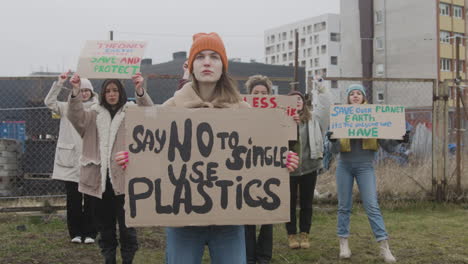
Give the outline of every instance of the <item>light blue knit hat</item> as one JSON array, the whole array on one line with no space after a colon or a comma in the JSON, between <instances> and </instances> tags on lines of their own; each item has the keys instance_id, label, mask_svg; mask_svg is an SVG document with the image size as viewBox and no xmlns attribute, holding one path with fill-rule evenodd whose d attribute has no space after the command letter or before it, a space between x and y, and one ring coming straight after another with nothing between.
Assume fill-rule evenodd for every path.
<instances>
[{"instance_id":1,"label":"light blue knit hat","mask_svg":"<svg viewBox=\"0 0 468 264\"><path fill-rule=\"evenodd\" d=\"M346 95L349 96L350 92L354 90L358 90L362 93L365 98L366 96L366 92L364 87L360 84L353 84L349 86L346 90Z\"/></svg>"}]
</instances>

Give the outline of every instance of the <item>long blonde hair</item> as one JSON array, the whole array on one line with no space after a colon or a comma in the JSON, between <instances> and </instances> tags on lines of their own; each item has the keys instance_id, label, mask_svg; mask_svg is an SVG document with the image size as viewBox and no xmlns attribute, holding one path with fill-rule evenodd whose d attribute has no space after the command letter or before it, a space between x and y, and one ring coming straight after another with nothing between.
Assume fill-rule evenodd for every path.
<instances>
[{"instance_id":1,"label":"long blonde hair","mask_svg":"<svg viewBox=\"0 0 468 264\"><path fill-rule=\"evenodd\" d=\"M235 104L240 103L243 101L238 88L236 81L231 78L227 72L223 72L219 80L217 81L214 92L210 101L215 101L215 107L223 107L224 104ZM192 80L192 84L193 88L198 95L200 95L198 80L196 79L194 73L191 74Z\"/></svg>"}]
</instances>

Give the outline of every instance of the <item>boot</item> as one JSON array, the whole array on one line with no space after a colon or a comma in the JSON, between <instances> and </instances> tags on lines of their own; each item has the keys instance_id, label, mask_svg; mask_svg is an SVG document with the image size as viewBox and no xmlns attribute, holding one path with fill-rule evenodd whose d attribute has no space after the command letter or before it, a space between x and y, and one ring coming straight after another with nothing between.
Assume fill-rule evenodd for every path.
<instances>
[{"instance_id":1,"label":"boot","mask_svg":"<svg viewBox=\"0 0 468 264\"><path fill-rule=\"evenodd\" d=\"M297 240L297 235L295 234L290 234L292 235L288 235L289 248L294 249L296 249L300 247L300 245L298 241Z\"/></svg>"},{"instance_id":2,"label":"boot","mask_svg":"<svg viewBox=\"0 0 468 264\"><path fill-rule=\"evenodd\" d=\"M384 240L379 242L380 246L380 254L383 258L386 263L392 263L396 262L396 260L394 256L392 254L389 247L388 240Z\"/></svg>"},{"instance_id":3,"label":"boot","mask_svg":"<svg viewBox=\"0 0 468 264\"><path fill-rule=\"evenodd\" d=\"M348 238L339 237L340 250L339 257L345 259L347 259L351 257L351 252L349 248L348 242Z\"/></svg>"},{"instance_id":4,"label":"boot","mask_svg":"<svg viewBox=\"0 0 468 264\"><path fill-rule=\"evenodd\" d=\"M300 247L304 249L308 249L310 247L309 238L309 234L304 232L301 232L300 235Z\"/></svg>"}]
</instances>

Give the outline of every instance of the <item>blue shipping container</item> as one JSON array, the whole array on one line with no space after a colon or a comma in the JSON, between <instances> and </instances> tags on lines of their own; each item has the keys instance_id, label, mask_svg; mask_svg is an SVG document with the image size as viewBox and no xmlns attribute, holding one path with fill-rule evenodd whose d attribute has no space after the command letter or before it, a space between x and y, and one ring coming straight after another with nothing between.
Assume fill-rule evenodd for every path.
<instances>
[{"instance_id":1,"label":"blue shipping container","mask_svg":"<svg viewBox=\"0 0 468 264\"><path fill-rule=\"evenodd\" d=\"M22 145L24 152L24 143L26 139L26 130L25 126L26 122L24 121L2 121L0 124L0 138L14 139L20 141Z\"/></svg>"}]
</instances>

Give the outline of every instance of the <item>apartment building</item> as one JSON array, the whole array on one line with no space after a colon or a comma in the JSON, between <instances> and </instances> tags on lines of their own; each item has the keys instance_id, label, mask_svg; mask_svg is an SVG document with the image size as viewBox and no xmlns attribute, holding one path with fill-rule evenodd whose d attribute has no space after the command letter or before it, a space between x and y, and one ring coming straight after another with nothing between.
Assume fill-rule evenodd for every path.
<instances>
[{"instance_id":1,"label":"apartment building","mask_svg":"<svg viewBox=\"0 0 468 264\"><path fill-rule=\"evenodd\" d=\"M340 54L340 18L338 14L326 14L319 16L310 18L266 30L264 35L265 51L265 64L293 66L295 61L295 32L298 32L299 38L299 51L298 58L300 67L305 67L306 71L306 77L323 76L339 76ZM328 82L324 84L332 89L337 87L337 82L331 83Z\"/></svg>"},{"instance_id":2,"label":"apartment building","mask_svg":"<svg viewBox=\"0 0 468 264\"><path fill-rule=\"evenodd\" d=\"M464 38L466 34L466 19L465 10L467 0L341 0L341 60L340 69L342 77L361 77L404 78L453 79L456 75L456 50L455 37L459 36L463 38L460 45L461 77L466 79L466 42ZM428 86L427 90L403 88L390 90L386 85L373 83L373 103L396 103L409 98L415 98L409 102L410 106L430 106L432 102L432 88Z\"/></svg>"}]
</instances>

